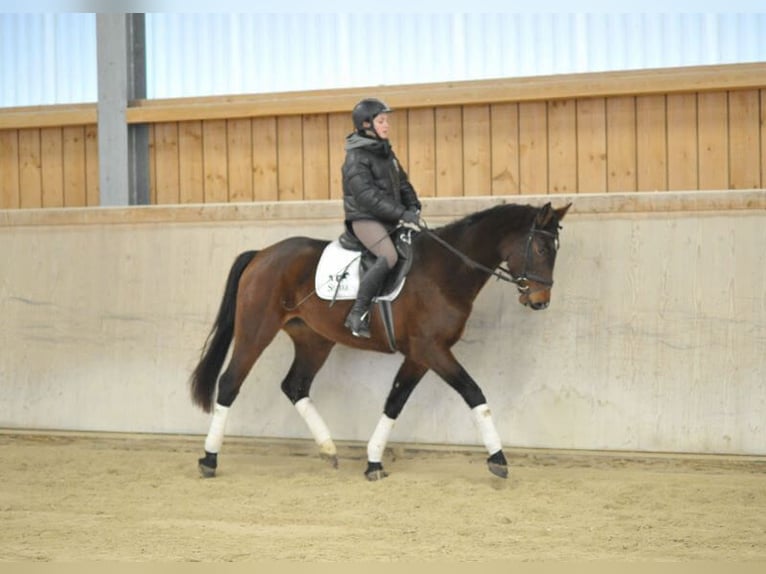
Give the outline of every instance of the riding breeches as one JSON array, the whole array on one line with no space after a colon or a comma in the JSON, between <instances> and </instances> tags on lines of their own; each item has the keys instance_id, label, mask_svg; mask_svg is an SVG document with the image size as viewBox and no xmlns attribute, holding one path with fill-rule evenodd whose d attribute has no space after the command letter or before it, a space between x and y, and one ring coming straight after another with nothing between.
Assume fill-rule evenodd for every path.
<instances>
[{"instance_id":1,"label":"riding breeches","mask_svg":"<svg viewBox=\"0 0 766 574\"><path fill-rule=\"evenodd\" d=\"M398 254L392 240L383 224L375 220L357 220L352 222L352 228L355 235L364 246L371 252L378 257L382 257L386 259L390 271L396 264L398 259Z\"/></svg>"}]
</instances>

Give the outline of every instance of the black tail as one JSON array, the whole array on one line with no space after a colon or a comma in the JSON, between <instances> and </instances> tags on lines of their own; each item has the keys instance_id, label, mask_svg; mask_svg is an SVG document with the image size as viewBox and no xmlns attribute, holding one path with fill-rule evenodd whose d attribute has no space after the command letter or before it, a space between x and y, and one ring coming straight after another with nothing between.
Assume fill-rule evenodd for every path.
<instances>
[{"instance_id":1,"label":"black tail","mask_svg":"<svg viewBox=\"0 0 766 574\"><path fill-rule=\"evenodd\" d=\"M254 250L241 253L234 262L229 273L217 317L203 347L200 360L193 372L190 381L193 402L206 412L211 411L215 386L230 345L233 335L236 303L239 279L247 266L258 252Z\"/></svg>"}]
</instances>

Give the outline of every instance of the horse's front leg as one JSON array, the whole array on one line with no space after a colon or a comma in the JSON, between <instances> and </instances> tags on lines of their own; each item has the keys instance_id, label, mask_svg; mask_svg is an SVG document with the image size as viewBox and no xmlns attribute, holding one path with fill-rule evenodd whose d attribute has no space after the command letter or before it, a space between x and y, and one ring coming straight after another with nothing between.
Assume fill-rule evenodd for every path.
<instances>
[{"instance_id":1,"label":"horse's front leg","mask_svg":"<svg viewBox=\"0 0 766 574\"><path fill-rule=\"evenodd\" d=\"M373 481L384 478L389 475L383 470L382 459L384 451L395 422L415 387L429 369L406 358L396 376L384 408L384 412L379 421L367 445L368 463L365 475L368 480Z\"/></svg>"},{"instance_id":2,"label":"horse's front leg","mask_svg":"<svg viewBox=\"0 0 766 574\"><path fill-rule=\"evenodd\" d=\"M488 468L493 474L501 478L507 478L508 474L507 461L502 451L502 444L485 397L479 386L465 370L449 350L429 352L430 367L438 374L454 389L460 394L471 410L472 417L489 456L487 460Z\"/></svg>"}]
</instances>

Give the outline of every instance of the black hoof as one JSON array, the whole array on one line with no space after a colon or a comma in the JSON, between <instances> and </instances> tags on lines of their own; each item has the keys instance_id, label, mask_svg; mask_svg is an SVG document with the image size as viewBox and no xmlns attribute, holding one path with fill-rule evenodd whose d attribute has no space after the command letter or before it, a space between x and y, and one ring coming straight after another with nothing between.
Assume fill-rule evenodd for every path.
<instances>
[{"instance_id":1,"label":"black hoof","mask_svg":"<svg viewBox=\"0 0 766 574\"><path fill-rule=\"evenodd\" d=\"M508 471L507 462L502 450L500 450L490 456L487 460L488 469L491 473L500 478L506 479L508 476Z\"/></svg>"},{"instance_id":2,"label":"black hoof","mask_svg":"<svg viewBox=\"0 0 766 574\"><path fill-rule=\"evenodd\" d=\"M384 471L381 463L377 462L368 462L368 466L364 474L368 481L376 481L381 480L387 477L388 473Z\"/></svg>"},{"instance_id":3,"label":"black hoof","mask_svg":"<svg viewBox=\"0 0 766 574\"><path fill-rule=\"evenodd\" d=\"M210 453L206 451L205 453L205 457L198 459L198 466L200 474L203 478L211 478L215 476L217 467L217 453Z\"/></svg>"}]
</instances>

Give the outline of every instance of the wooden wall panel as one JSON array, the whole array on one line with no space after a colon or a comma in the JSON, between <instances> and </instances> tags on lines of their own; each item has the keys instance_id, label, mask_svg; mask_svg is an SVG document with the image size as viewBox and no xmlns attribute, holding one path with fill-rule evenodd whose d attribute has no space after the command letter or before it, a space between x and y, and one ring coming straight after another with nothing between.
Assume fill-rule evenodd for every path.
<instances>
[{"instance_id":1,"label":"wooden wall panel","mask_svg":"<svg viewBox=\"0 0 766 574\"><path fill-rule=\"evenodd\" d=\"M226 120L205 120L202 125L203 133L203 158L204 180L204 203L228 202L227 143L227 127Z\"/></svg>"},{"instance_id":2,"label":"wooden wall panel","mask_svg":"<svg viewBox=\"0 0 766 574\"><path fill-rule=\"evenodd\" d=\"M699 189L726 189L728 185L729 163L728 120L728 99L726 93L720 92L716 93L699 93L698 98L698 126L699 134L698 138L699 168Z\"/></svg>"},{"instance_id":3,"label":"wooden wall panel","mask_svg":"<svg viewBox=\"0 0 766 574\"><path fill-rule=\"evenodd\" d=\"M254 197L256 201L275 201L279 199L278 174L277 133L277 120L273 118L253 118L252 123L253 161L253 177Z\"/></svg>"},{"instance_id":4,"label":"wooden wall panel","mask_svg":"<svg viewBox=\"0 0 766 574\"><path fill-rule=\"evenodd\" d=\"M98 145L98 130L95 124L86 125L85 132L86 160L86 182L87 188L86 193L88 206L100 206L99 160Z\"/></svg>"},{"instance_id":5,"label":"wooden wall panel","mask_svg":"<svg viewBox=\"0 0 766 574\"><path fill-rule=\"evenodd\" d=\"M623 192L636 191L636 121L635 98L631 97L611 97L606 99L607 129L607 189L611 192Z\"/></svg>"},{"instance_id":6,"label":"wooden wall panel","mask_svg":"<svg viewBox=\"0 0 766 574\"><path fill-rule=\"evenodd\" d=\"M520 193L519 135L519 104L512 104L494 104L490 106L491 136L491 195L511 195Z\"/></svg>"},{"instance_id":7,"label":"wooden wall panel","mask_svg":"<svg viewBox=\"0 0 766 574\"><path fill-rule=\"evenodd\" d=\"M64 207L64 187L63 128L54 127L40 129L41 151L41 183L42 207Z\"/></svg>"},{"instance_id":8,"label":"wooden wall panel","mask_svg":"<svg viewBox=\"0 0 766 574\"><path fill-rule=\"evenodd\" d=\"M761 175L761 187L766 187L766 89L760 90L760 99L761 103L760 108L760 153Z\"/></svg>"},{"instance_id":9,"label":"wooden wall panel","mask_svg":"<svg viewBox=\"0 0 766 574\"><path fill-rule=\"evenodd\" d=\"M698 157L697 148L698 144L697 115L697 94L675 94L667 96L667 110L668 172L668 187L672 190L695 190L698 186Z\"/></svg>"},{"instance_id":10,"label":"wooden wall panel","mask_svg":"<svg viewBox=\"0 0 766 574\"><path fill-rule=\"evenodd\" d=\"M156 160L154 170L155 194L155 202L160 205L175 204L180 203L179 169L178 122L157 124L154 127L154 152Z\"/></svg>"},{"instance_id":11,"label":"wooden wall panel","mask_svg":"<svg viewBox=\"0 0 766 574\"><path fill-rule=\"evenodd\" d=\"M250 119L236 119L227 121L227 166L228 188L228 202L248 202L254 200L253 187L252 144L252 125Z\"/></svg>"},{"instance_id":12,"label":"wooden wall panel","mask_svg":"<svg viewBox=\"0 0 766 574\"><path fill-rule=\"evenodd\" d=\"M606 103L604 98L589 98L578 100L576 106L577 128L577 193L601 193L607 191Z\"/></svg>"},{"instance_id":13,"label":"wooden wall panel","mask_svg":"<svg viewBox=\"0 0 766 574\"><path fill-rule=\"evenodd\" d=\"M303 168L304 172L303 181L303 199L314 200L329 199L330 178L329 167L329 134L328 119L326 114L303 115Z\"/></svg>"},{"instance_id":14,"label":"wooden wall panel","mask_svg":"<svg viewBox=\"0 0 766 574\"><path fill-rule=\"evenodd\" d=\"M736 66L714 76L707 67L692 73L682 90L672 75L683 76L687 71L658 74L658 87L648 89L643 83L634 90L625 91L623 83L610 83L612 91L584 84L580 76L535 92L535 97L497 90L495 84L455 91L454 86L433 87L440 96L428 92L429 107L404 105L413 96L397 93L398 112L391 114L391 144L421 197L442 196L540 194L760 188L766 184L766 91L757 80L760 68ZM345 136L352 131L350 114L333 93L312 94L311 111L305 99L262 97L256 109L250 96L197 99L188 107L182 102L138 102L129 116L130 123L149 122L150 137L150 202L156 204L341 199ZM57 109L50 111L15 109L0 114L0 209L99 205L97 128L92 123L96 108Z\"/></svg>"},{"instance_id":15,"label":"wooden wall panel","mask_svg":"<svg viewBox=\"0 0 766 574\"><path fill-rule=\"evenodd\" d=\"M63 127L63 155L64 159L63 172L63 183L64 205L68 207L83 207L87 205L87 197L85 130L84 126Z\"/></svg>"},{"instance_id":16,"label":"wooden wall panel","mask_svg":"<svg viewBox=\"0 0 766 574\"><path fill-rule=\"evenodd\" d=\"M19 141L18 130L12 129L0 130L0 209L16 209L20 207L19 166Z\"/></svg>"},{"instance_id":17,"label":"wooden wall panel","mask_svg":"<svg viewBox=\"0 0 766 574\"><path fill-rule=\"evenodd\" d=\"M548 133L547 106L546 102L527 102L519 104L519 139L520 161L520 194L544 194L548 192Z\"/></svg>"},{"instance_id":18,"label":"wooden wall panel","mask_svg":"<svg viewBox=\"0 0 766 574\"><path fill-rule=\"evenodd\" d=\"M436 195L440 197L454 197L464 195L463 188L463 135L462 109L458 106L437 108L435 112L436 118L435 132L436 168Z\"/></svg>"},{"instance_id":19,"label":"wooden wall panel","mask_svg":"<svg viewBox=\"0 0 766 574\"><path fill-rule=\"evenodd\" d=\"M329 175L330 199L339 199L343 197L342 184L342 174L341 170L345 157L345 139L347 135L351 133L353 127L347 113L336 113L328 115L329 164ZM395 151L403 164L405 160L400 154L398 147L395 147ZM401 127L397 124L396 129L397 134L401 132ZM406 114L399 114L399 117L406 117Z\"/></svg>"},{"instance_id":20,"label":"wooden wall panel","mask_svg":"<svg viewBox=\"0 0 766 574\"><path fill-rule=\"evenodd\" d=\"M729 107L730 129L729 147L730 167L728 188L737 189L759 188L761 184L760 177L760 164L762 157L760 146L759 113L764 113L760 111L759 92L755 90L742 90L729 92Z\"/></svg>"},{"instance_id":21,"label":"wooden wall panel","mask_svg":"<svg viewBox=\"0 0 766 574\"><path fill-rule=\"evenodd\" d=\"M549 161L549 193L575 193L577 189L577 139L576 106L575 100L556 100L549 103L548 107Z\"/></svg>"},{"instance_id":22,"label":"wooden wall panel","mask_svg":"<svg viewBox=\"0 0 766 574\"><path fill-rule=\"evenodd\" d=\"M491 130L489 106L464 106L463 111L463 153L462 162L464 174L464 195L490 195L492 190L492 176L491 145L490 136Z\"/></svg>"},{"instance_id":23,"label":"wooden wall panel","mask_svg":"<svg viewBox=\"0 0 766 574\"><path fill-rule=\"evenodd\" d=\"M409 177L419 196L424 197L432 197L436 195L435 131L434 108L412 109L408 113L408 121Z\"/></svg>"},{"instance_id":24,"label":"wooden wall panel","mask_svg":"<svg viewBox=\"0 0 766 574\"><path fill-rule=\"evenodd\" d=\"M42 182L40 129L29 128L19 130L19 172L20 208L42 208Z\"/></svg>"},{"instance_id":25,"label":"wooden wall panel","mask_svg":"<svg viewBox=\"0 0 766 574\"><path fill-rule=\"evenodd\" d=\"M181 204L198 203L205 203L205 183L202 121L186 121L179 122L178 135L178 145L179 157L178 161L179 175L179 200Z\"/></svg>"},{"instance_id":26,"label":"wooden wall panel","mask_svg":"<svg viewBox=\"0 0 766 574\"><path fill-rule=\"evenodd\" d=\"M668 187L667 164L667 133L666 100L665 95L652 95L636 97L636 123L637 191L664 191Z\"/></svg>"},{"instance_id":27,"label":"wooden wall panel","mask_svg":"<svg viewBox=\"0 0 766 574\"><path fill-rule=\"evenodd\" d=\"M284 201L299 200L303 199L303 177L302 120L301 116L285 116L277 119L278 181L278 199Z\"/></svg>"}]
</instances>

